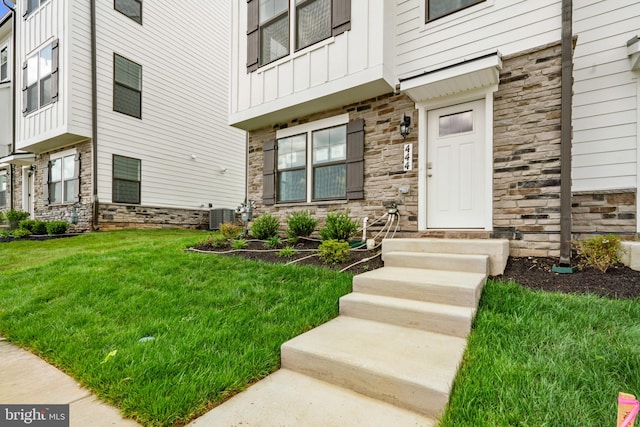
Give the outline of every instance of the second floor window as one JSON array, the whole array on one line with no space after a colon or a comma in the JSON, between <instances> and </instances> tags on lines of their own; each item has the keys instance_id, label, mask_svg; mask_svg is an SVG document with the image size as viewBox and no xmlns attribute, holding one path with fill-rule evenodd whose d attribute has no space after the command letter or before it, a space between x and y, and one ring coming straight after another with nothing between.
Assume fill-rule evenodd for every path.
<instances>
[{"instance_id":1,"label":"second floor window","mask_svg":"<svg viewBox=\"0 0 640 427\"><path fill-rule=\"evenodd\" d=\"M23 15L25 17L31 14L36 10L42 5L48 2L50 0L25 0L24 3L25 7ZM16 3L15 1L12 3Z\"/></svg>"},{"instance_id":2,"label":"second floor window","mask_svg":"<svg viewBox=\"0 0 640 427\"><path fill-rule=\"evenodd\" d=\"M259 11L260 35L260 64L264 65L288 54L289 52L289 23L288 0L259 0L260 7Z\"/></svg>"},{"instance_id":3,"label":"second floor window","mask_svg":"<svg viewBox=\"0 0 640 427\"><path fill-rule=\"evenodd\" d=\"M141 118L142 75L142 66L119 55L114 54L114 80L113 103L113 110L137 118Z\"/></svg>"},{"instance_id":4,"label":"second floor window","mask_svg":"<svg viewBox=\"0 0 640 427\"><path fill-rule=\"evenodd\" d=\"M57 39L30 56L23 66L23 113L26 115L56 101L58 97L58 57L59 45Z\"/></svg>"},{"instance_id":5,"label":"second floor window","mask_svg":"<svg viewBox=\"0 0 640 427\"><path fill-rule=\"evenodd\" d=\"M142 0L114 0L114 9L120 12L139 24L142 24Z\"/></svg>"},{"instance_id":6,"label":"second floor window","mask_svg":"<svg viewBox=\"0 0 640 427\"><path fill-rule=\"evenodd\" d=\"M426 20L429 21L437 19L453 13L457 11L481 2L486 0L427 0L427 15Z\"/></svg>"},{"instance_id":7,"label":"second floor window","mask_svg":"<svg viewBox=\"0 0 640 427\"><path fill-rule=\"evenodd\" d=\"M8 49L9 48L5 47L0 50L0 82L4 82L9 80L9 76L8 55Z\"/></svg>"},{"instance_id":8,"label":"second floor window","mask_svg":"<svg viewBox=\"0 0 640 427\"><path fill-rule=\"evenodd\" d=\"M296 48L299 49L306 47L331 36L331 0L296 0Z\"/></svg>"}]
</instances>

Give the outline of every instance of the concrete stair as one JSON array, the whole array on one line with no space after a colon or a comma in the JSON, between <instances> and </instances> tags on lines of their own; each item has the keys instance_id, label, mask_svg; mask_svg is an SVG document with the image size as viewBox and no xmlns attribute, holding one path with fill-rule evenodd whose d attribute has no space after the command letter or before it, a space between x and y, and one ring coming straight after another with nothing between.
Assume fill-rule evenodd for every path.
<instances>
[{"instance_id":1,"label":"concrete stair","mask_svg":"<svg viewBox=\"0 0 640 427\"><path fill-rule=\"evenodd\" d=\"M504 272L509 249L507 240L399 239L383 240L382 254L385 267L356 276L353 280L353 293L340 298L340 316L282 344L282 369L211 412L218 419L231 421L226 416L232 412L233 424L206 423L212 425L306 426L311 425L433 426L447 404L452 384L466 347L466 341L487 276ZM288 414L273 418L276 408L285 408ZM292 391L290 383L299 384L297 391Z\"/></svg>"}]
</instances>

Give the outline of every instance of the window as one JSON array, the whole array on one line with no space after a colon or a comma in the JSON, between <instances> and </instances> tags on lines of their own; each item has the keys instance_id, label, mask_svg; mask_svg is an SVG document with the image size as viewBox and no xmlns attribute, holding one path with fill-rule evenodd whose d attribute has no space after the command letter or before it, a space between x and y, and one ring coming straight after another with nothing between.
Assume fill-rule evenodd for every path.
<instances>
[{"instance_id":1,"label":"window","mask_svg":"<svg viewBox=\"0 0 640 427\"><path fill-rule=\"evenodd\" d=\"M4 82L9 80L9 76L8 53L8 49L7 47L3 47L0 51L0 82Z\"/></svg>"},{"instance_id":2,"label":"window","mask_svg":"<svg viewBox=\"0 0 640 427\"><path fill-rule=\"evenodd\" d=\"M308 202L329 200L360 199L364 197L363 189L364 165L364 123L361 118L347 123L348 114L278 131L277 140L264 141L263 200L265 205L294 202Z\"/></svg>"},{"instance_id":3,"label":"window","mask_svg":"<svg viewBox=\"0 0 640 427\"><path fill-rule=\"evenodd\" d=\"M6 174L0 174L0 207L6 207L7 197L7 178Z\"/></svg>"},{"instance_id":4,"label":"window","mask_svg":"<svg viewBox=\"0 0 640 427\"><path fill-rule=\"evenodd\" d=\"M427 0L427 15L426 20L431 21L440 18L481 2L486 0Z\"/></svg>"},{"instance_id":5,"label":"window","mask_svg":"<svg viewBox=\"0 0 640 427\"><path fill-rule=\"evenodd\" d=\"M80 158L78 154L73 150L68 150L64 152L52 154L46 169L47 180L45 193L48 203L55 204L73 203L79 201L79 172L80 166L79 162Z\"/></svg>"},{"instance_id":6,"label":"window","mask_svg":"<svg viewBox=\"0 0 640 427\"><path fill-rule=\"evenodd\" d=\"M24 11L23 16L26 17L34 12L41 6L48 2L50 0L23 0L24 2Z\"/></svg>"},{"instance_id":7,"label":"window","mask_svg":"<svg viewBox=\"0 0 640 427\"><path fill-rule=\"evenodd\" d=\"M142 0L114 0L114 9L120 12L139 24L142 24Z\"/></svg>"},{"instance_id":8,"label":"window","mask_svg":"<svg viewBox=\"0 0 640 427\"><path fill-rule=\"evenodd\" d=\"M441 116L439 118L439 135L440 137L473 131L473 110L462 112Z\"/></svg>"},{"instance_id":9,"label":"window","mask_svg":"<svg viewBox=\"0 0 640 427\"><path fill-rule=\"evenodd\" d=\"M113 179L112 202L117 203L140 204L141 198L141 160L117 155L113 155Z\"/></svg>"},{"instance_id":10,"label":"window","mask_svg":"<svg viewBox=\"0 0 640 427\"><path fill-rule=\"evenodd\" d=\"M37 110L42 107L57 101L58 95L58 58L59 44L57 39L55 41L47 45L29 57L23 66L23 112L25 115Z\"/></svg>"},{"instance_id":11,"label":"window","mask_svg":"<svg viewBox=\"0 0 640 427\"><path fill-rule=\"evenodd\" d=\"M299 49L306 47L331 36L331 0L296 0L296 48Z\"/></svg>"},{"instance_id":12,"label":"window","mask_svg":"<svg viewBox=\"0 0 640 427\"><path fill-rule=\"evenodd\" d=\"M142 66L131 61L119 55L114 54L114 80L113 109L118 112L138 118L141 118L142 73Z\"/></svg>"},{"instance_id":13,"label":"window","mask_svg":"<svg viewBox=\"0 0 640 427\"><path fill-rule=\"evenodd\" d=\"M351 0L247 0L247 72L252 72L260 66L265 65L289 54L291 47L291 28L289 12L290 4L295 8L295 19L297 23L293 36L295 41L295 49L301 49L328 38L350 30Z\"/></svg>"}]
</instances>

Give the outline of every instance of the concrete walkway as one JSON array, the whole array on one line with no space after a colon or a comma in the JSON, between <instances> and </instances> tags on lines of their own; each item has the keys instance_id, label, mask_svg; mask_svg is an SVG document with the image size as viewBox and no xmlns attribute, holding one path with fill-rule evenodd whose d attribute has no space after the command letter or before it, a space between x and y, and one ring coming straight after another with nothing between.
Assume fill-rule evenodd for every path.
<instances>
[{"instance_id":1,"label":"concrete walkway","mask_svg":"<svg viewBox=\"0 0 640 427\"><path fill-rule=\"evenodd\" d=\"M89 391L83 388L72 379L61 371L34 355L8 342L0 336L0 404L69 404L70 420L70 427L84 427L88 426L97 427L117 426L130 427L139 426L138 423L123 418L117 409L101 402Z\"/></svg>"}]
</instances>

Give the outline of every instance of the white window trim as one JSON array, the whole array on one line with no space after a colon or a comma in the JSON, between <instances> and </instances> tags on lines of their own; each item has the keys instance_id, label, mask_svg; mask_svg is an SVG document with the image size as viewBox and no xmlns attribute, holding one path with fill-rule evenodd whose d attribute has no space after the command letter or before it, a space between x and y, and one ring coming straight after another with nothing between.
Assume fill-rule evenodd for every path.
<instances>
[{"instance_id":1,"label":"white window trim","mask_svg":"<svg viewBox=\"0 0 640 427\"><path fill-rule=\"evenodd\" d=\"M77 154L77 150L74 148L51 154L50 153L49 162L62 158L73 156L75 160ZM66 180L62 179L63 166L61 163L61 202L50 202L51 205L60 205L71 204L71 202L65 202L64 183ZM50 181L49 179L51 174L51 170L49 168L49 175L47 178L47 185L50 185ZM49 196L51 199L51 194Z\"/></svg>"},{"instance_id":2,"label":"white window trim","mask_svg":"<svg viewBox=\"0 0 640 427\"><path fill-rule=\"evenodd\" d=\"M419 32L427 35L433 32L442 30L457 25L461 24L460 20L494 5L495 0L486 0L483 2L468 7L432 21L426 22L427 0L419 0L420 6L420 20L421 24Z\"/></svg>"},{"instance_id":3,"label":"white window trim","mask_svg":"<svg viewBox=\"0 0 640 427\"><path fill-rule=\"evenodd\" d=\"M26 116L29 116L35 113L51 107L55 103L53 100L46 104L41 106L40 91L40 87L42 79L40 75L40 61L39 56L42 50L51 45L52 47L52 56L53 54L53 45L55 41L55 37L50 37L50 38L26 55L25 58L28 64L28 59L35 55L38 55L38 59L37 62L38 66L37 73L37 82L36 84L37 88L38 100L37 107L33 110L26 113ZM52 68L52 72L46 77L50 76L52 77L54 71ZM22 83L23 86L29 83L24 81ZM26 108L26 105L23 105L23 108ZM58 92L60 89L58 84L58 86Z\"/></svg>"},{"instance_id":4,"label":"white window trim","mask_svg":"<svg viewBox=\"0 0 640 427\"><path fill-rule=\"evenodd\" d=\"M276 145L278 139L303 134L307 134L306 159L305 169L307 186L306 191L306 204L315 203L340 202L342 199L326 201L313 201L313 170L312 157L313 153L312 146L312 132L318 130L344 125L347 125L349 121L349 114L345 113L340 115L303 124L279 130L276 133ZM293 204L298 203L305 203L303 202L276 202L277 205ZM276 180L276 186L280 185L277 179ZM277 175L277 166L276 173Z\"/></svg>"},{"instance_id":5,"label":"white window trim","mask_svg":"<svg viewBox=\"0 0 640 427\"><path fill-rule=\"evenodd\" d=\"M0 83L10 82L12 79L11 80L12 74L12 53L8 43L4 43L6 44L0 45L0 52L6 49L7 53L7 76L4 80L0 78Z\"/></svg>"}]
</instances>

